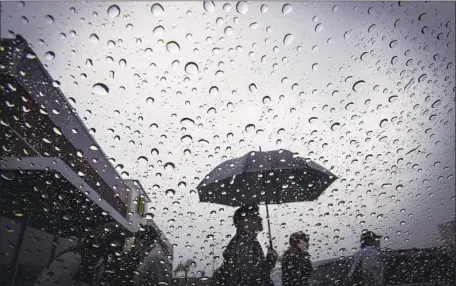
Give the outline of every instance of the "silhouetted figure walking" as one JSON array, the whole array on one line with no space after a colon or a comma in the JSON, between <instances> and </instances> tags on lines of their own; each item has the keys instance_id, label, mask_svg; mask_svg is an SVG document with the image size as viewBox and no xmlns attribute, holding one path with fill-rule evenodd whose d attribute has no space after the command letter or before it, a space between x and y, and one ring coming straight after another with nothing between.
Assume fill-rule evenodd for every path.
<instances>
[{"instance_id":1,"label":"silhouetted figure walking","mask_svg":"<svg viewBox=\"0 0 456 286\"><path fill-rule=\"evenodd\" d=\"M282 261L282 286L308 286L308 281L313 271L313 269L308 251L309 245L309 236L302 232L296 232L291 235L289 240L290 248L284 253Z\"/></svg>"},{"instance_id":2,"label":"silhouetted figure walking","mask_svg":"<svg viewBox=\"0 0 456 286\"><path fill-rule=\"evenodd\" d=\"M361 238L361 249L353 257L353 262L350 270L348 276L353 285L376 286L384 286L384 263L383 263L380 251L380 239L382 236L378 235L371 231L363 231Z\"/></svg>"},{"instance_id":3,"label":"silhouetted figure walking","mask_svg":"<svg viewBox=\"0 0 456 286\"><path fill-rule=\"evenodd\" d=\"M233 218L234 224L237 229L236 234L229 243L223 255L224 261L222 265L213 275L212 285L241 286L261 285L270 286L274 285L270 276L271 272L275 265L277 258L277 252L270 248L266 257L265 256L263 250L257 238L258 233L263 230L262 219L259 215L259 211L258 206L250 206L246 205L241 207L235 211Z\"/></svg>"}]
</instances>

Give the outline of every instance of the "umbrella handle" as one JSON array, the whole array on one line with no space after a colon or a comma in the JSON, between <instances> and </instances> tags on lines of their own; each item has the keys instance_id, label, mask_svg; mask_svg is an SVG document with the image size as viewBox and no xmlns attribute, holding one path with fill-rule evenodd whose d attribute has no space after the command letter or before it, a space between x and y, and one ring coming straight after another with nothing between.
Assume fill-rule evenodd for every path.
<instances>
[{"instance_id":1,"label":"umbrella handle","mask_svg":"<svg viewBox=\"0 0 456 286\"><path fill-rule=\"evenodd\" d=\"M266 205L265 203L266 209L267 218L268 228L269 240L270 248L273 249L272 239L270 223L270 219L268 218L270 218L269 213L268 203L266 200Z\"/></svg>"}]
</instances>

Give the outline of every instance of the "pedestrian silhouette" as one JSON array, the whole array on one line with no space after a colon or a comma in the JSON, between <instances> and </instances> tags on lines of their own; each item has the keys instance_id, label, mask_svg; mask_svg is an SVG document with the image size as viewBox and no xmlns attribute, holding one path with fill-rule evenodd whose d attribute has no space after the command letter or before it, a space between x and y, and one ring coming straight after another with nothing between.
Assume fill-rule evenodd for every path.
<instances>
[{"instance_id":1,"label":"pedestrian silhouette","mask_svg":"<svg viewBox=\"0 0 456 286\"><path fill-rule=\"evenodd\" d=\"M300 231L292 234L289 239L290 247L283 255L282 264L282 285L285 286L296 286L294 285L307 286L308 285L308 281L313 271L313 269L308 251L309 245L309 236L304 233Z\"/></svg>"},{"instance_id":2,"label":"pedestrian silhouette","mask_svg":"<svg viewBox=\"0 0 456 286\"><path fill-rule=\"evenodd\" d=\"M224 260L221 267L213 275L212 285L240 286L261 285L270 286L274 285L270 276L271 272L275 265L277 258L277 253L274 249L269 249L266 258L256 235L263 230L262 219L259 214L259 208L255 205L245 205L236 210L233 217L233 221L236 228L236 233L229 243L223 254Z\"/></svg>"},{"instance_id":3,"label":"pedestrian silhouette","mask_svg":"<svg viewBox=\"0 0 456 286\"><path fill-rule=\"evenodd\" d=\"M352 285L377 286L384 286L384 265L380 251L380 241L381 235L378 235L371 231L364 230L361 236L361 248L353 257L353 261L348 276Z\"/></svg>"}]
</instances>

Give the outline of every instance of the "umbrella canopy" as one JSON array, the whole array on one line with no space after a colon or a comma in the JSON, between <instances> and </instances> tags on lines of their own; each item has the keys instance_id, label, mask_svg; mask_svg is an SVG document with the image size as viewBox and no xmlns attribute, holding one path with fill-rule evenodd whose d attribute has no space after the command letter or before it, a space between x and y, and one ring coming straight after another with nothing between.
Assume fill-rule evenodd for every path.
<instances>
[{"instance_id":1,"label":"umbrella canopy","mask_svg":"<svg viewBox=\"0 0 456 286\"><path fill-rule=\"evenodd\" d=\"M231 206L239 206L247 204L275 204L295 202L310 201L317 199L328 186L337 179L335 175L309 159L303 158L288 150L276 150L274 151L262 152L252 151L241 157L226 161L218 166L209 173L197 187L199 194L200 201Z\"/></svg>"}]
</instances>

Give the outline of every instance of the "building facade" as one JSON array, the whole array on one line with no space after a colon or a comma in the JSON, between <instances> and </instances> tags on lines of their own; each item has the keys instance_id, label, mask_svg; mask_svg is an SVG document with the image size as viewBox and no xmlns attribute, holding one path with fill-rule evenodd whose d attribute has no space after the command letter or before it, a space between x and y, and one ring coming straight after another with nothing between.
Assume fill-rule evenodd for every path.
<instances>
[{"instance_id":1,"label":"building facade","mask_svg":"<svg viewBox=\"0 0 456 286\"><path fill-rule=\"evenodd\" d=\"M91 229L108 222L116 222L128 233L138 232L140 225L150 222L145 215L150 199L138 180L123 180L76 113L28 44L20 35L13 39L2 39L0 45L0 188L2 195L0 199L1 226L0 285L24 285L58 253L64 248L74 244Z\"/></svg>"}]
</instances>

